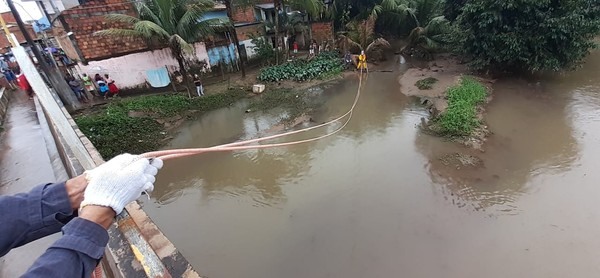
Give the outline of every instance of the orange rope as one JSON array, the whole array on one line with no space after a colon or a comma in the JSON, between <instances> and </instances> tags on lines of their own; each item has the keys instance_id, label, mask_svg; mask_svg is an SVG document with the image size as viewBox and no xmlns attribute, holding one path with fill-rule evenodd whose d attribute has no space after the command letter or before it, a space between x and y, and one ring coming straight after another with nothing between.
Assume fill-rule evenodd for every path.
<instances>
[{"instance_id":1,"label":"orange rope","mask_svg":"<svg viewBox=\"0 0 600 278\"><path fill-rule=\"evenodd\" d=\"M178 149L158 151L148 152L141 155L142 157L151 158L159 158L163 160L168 160L176 158L191 156L209 152L218 152L242 150L255 149L263 149L267 148L287 146L317 141L333 135L337 133L347 126L352 117L355 108L360 97L362 85L362 70L359 79L359 86L353 103L350 109L344 114L334 119L319 125L285 133L232 143L225 144L206 148L198 148ZM347 117L346 121L337 129L324 135L302 140L288 142L260 145L248 145L255 143L300 133L331 125L343 119L345 117Z\"/></svg>"}]
</instances>

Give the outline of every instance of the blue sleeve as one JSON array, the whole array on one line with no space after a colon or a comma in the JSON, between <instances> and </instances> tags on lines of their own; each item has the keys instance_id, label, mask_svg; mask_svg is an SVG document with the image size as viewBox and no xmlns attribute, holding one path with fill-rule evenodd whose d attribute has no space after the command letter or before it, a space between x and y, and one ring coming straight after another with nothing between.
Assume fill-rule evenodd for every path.
<instances>
[{"instance_id":1,"label":"blue sleeve","mask_svg":"<svg viewBox=\"0 0 600 278\"><path fill-rule=\"evenodd\" d=\"M109 239L107 231L101 226L93 222L80 218L75 218L63 227L63 236L52 245L42 256L38 258L30 269L21 277L81 277L86 278L90 277L99 260L103 255L104 251Z\"/></svg>"},{"instance_id":2,"label":"blue sleeve","mask_svg":"<svg viewBox=\"0 0 600 278\"><path fill-rule=\"evenodd\" d=\"M76 216L70 204L64 183L48 184L38 186L27 193L23 193L12 196L0 196L0 257L3 256L12 249L57 232L69 221Z\"/></svg>"}]
</instances>

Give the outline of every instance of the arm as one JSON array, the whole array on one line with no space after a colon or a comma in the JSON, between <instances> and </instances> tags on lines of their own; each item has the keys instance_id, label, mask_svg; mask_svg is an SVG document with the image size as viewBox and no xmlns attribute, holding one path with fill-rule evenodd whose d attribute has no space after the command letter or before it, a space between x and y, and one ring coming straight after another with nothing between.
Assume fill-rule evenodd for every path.
<instances>
[{"instance_id":1,"label":"arm","mask_svg":"<svg viewBox=\"0 0 600 278\"><path fill-rule=\"evenodd\" d=\"M90 277L102 256L109 239L107 231L115 216L115 212L109 207L96 206L90 205L81 210L80 216L74 219L63 228L63 236L52 245L42 256L37 259L33 265L23 277Z\"/></svg>"},{"instance_id":2,"label":"arm","mask_svg":"<svg viewBox=\"0 0 600 278\"><path fill-rule=\"evenodd\" d=\"M40 257L36 261L23 277L89 277L103 254L109 238L106 230L111 224L116 214L120 213L126 205L140 197L142 192L153 190L154 177L162 166L162 161L158 159L150 160L135 155L123 154L92 170L86 171L83 179L88 181L83 197L83 201L79 203L82 208L79 216L63 227L63 236L58 240Z\"/></svg>"},{"instance_id":3,"label":"arm","mask_svg":"<svg viewBox=\"0 0 600 278\"><path fill-rule=\"evenodd\" d=\"M23 193L12 196L0 196L0 229L0 257L6 254L12 249L57 232L68 222L76 216L75 209L78 208L83 198L83 192L86 183L84 178L76 178L63 183L39 185L27 193Z\"/></svg>"}]
</instances>

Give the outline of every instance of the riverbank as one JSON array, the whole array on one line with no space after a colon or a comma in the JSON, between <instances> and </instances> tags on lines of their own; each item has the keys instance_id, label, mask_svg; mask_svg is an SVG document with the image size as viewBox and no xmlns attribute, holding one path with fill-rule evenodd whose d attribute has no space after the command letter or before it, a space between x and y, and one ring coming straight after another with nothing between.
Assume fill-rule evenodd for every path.
<instances>
[{"instance_id":1,"label":"riverbank","mask_svg":"<svg viewBox=\"0 0 600 278\"><path fill-rule=\"evenodd\" d=\"M426 66L408 69L398 80L403 94L419 98L421 104L426 106L430 115L429 119L422 119L421 127L423 131L442 137L447 137L466 146L484 152L483 145L490 133L484 121L485 107L492 99L491 81L487 79L471 74L467 67L454 56L443 54L426 64Z\"/></svg>"},{"instance_id":2,"label":"riverbank","mask_svg":"<svg viewBox=\"0 0 600 278\"><path fill-rule=\"evenodd\" d=\"M223 88L221 92L216 93L212 87L213 93L203 97L189 98L182 94L165 94L116 99L105 105L82 111L75 116L75 120L82 131L91 141L105 159L109 159L121 153L142 153L159 149L172 139L178 127L186 121L194 119L209 111L230 106L243 99L251 99L250 103L244 110L248 113L278 109L282 111L281 122L277 125L282 129L302 123L310 119L303 116L312 109L313 105L306 97L304 93L308 87L331 81L336 78L307 82L295 88L287 88L280 85L270 84L262 94L252 93L250 89L242 86L238 83L236 87Z\"/></svg>"}]
</instances>

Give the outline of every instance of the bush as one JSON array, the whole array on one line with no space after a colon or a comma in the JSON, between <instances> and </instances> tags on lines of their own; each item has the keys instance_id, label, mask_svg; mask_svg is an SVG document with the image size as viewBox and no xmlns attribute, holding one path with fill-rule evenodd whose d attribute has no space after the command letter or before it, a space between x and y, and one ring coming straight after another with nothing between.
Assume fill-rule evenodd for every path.
<instances>
[{"instance_id":1,"label":"bush","mask_svg":"<svg viewBox=\"0 0 600 278\"><path fill-rule=\"evenodd\" d=\"M471 59L470 66L476 70L491 69L496 69L504 71L526 71L531 72L547 70L555 71L572 68L580 63L590 50L595 47L594 38L600 34L600 7L597 0L552 1L548 0L506 0L502 1L472 0L462 7L462 13L458 16L457 23L459 29L458 36L457 51Z\"/></svg>"},{"instance_id":2,"label":"bush","mask_svg":"<svg viewBox=\"0 0 600 278\"><path fill-rule=\"evenodd\" d=\"M121 153L129 152L138 154L155 150L161 146L167 136L165 127L156 120L178 115L185 115L191 111L203 112L228 106L247 95L243 90L230 90L224 93L190 99L181 95L163 95L128 98L112 102L104 110L99 113L77 117L76 122L81 130L91 141L105 159L109 159ZM129 111L142 112L141 116L135 117L129 116Z\"/></svg>"},{"instance_id":3,"label":"bush","mask_svg":"<svg viewBox=\"0 0 600 278\"><path fill-rule=\"evenodd\" d=\"M433 84L435 84L438 80L438 79L431 77L427 77L429 78L422 79L416 82L415 85L418 89L423 90L428 90L432 88Z\"/></svg>"},{"instance_id":4,"label":"bush","mask_svg":"<svg viewBox=\"0 0 600 278\"><path fill-rule=\"evenodd\" d=\"M480 125L477 115L477 106L484 101L487 95L486 89L482 84L470 77L464 77L461 81L460 85L449 88L447 93L448 103L448 108L436 121L441 129L441 134L452 136L469 136L473 130Z\"/></svg>"},{"instance_id":5,"label":"bush","mask_svg":"<svg viewBox=\"0 0 600 278\"><path fill-rule=\"evenodd\" d=\"M276 82L284 80L292 80L300 82L315 79L322 78L340 73L343 69L343 63L336 52L323 52L313 59L309 61L301 59L298 59L291 62L276 66L269 67L262 70L258 76L259 81Z\"/></svg>"}]
</instances>

